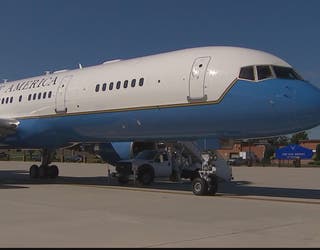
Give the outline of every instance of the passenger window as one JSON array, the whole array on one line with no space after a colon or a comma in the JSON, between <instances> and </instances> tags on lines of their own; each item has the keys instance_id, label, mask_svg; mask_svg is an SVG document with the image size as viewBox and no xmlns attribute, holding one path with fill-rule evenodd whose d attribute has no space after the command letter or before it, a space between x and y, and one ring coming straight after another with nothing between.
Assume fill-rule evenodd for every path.
<instances>
[{"instance_id":1,"label":"passenger window","mask_svg":"<svg viewBox=\"0 0 320 250\"><path fill-rule=\"evenodd\" d=\"M51 90L48 94L48 98L51 98L52 94Z\"/></svg>"},{"instance_id":2,"label":"passenger window","mask_svg":"<svg viewBox=\"0 0 320 250\"><path fill-rule=\"evenodd\" d=\"M28 99L29 102L31 100L31 96L33 95L29 94Z\"/></svg>"},{"instance_id":3,"label":"passenger window","mask_svg":"<svg viewBox=\"0 0 320 250\"><path fill-rule=\"evenodd\" d=\"M112 90L113 88L113 84L115 83L111 82L109 85L109 90Z\"/></svg>"},{"instance_id":4,"label":"passenger window","mask_svg":"<svg viewBox=\"0 0 320 250\"><path fill-rule=\"evenodd\" d=\"M95 88L95 92L99 92L100 86L100 84L97 84Z\"/></svg>"},{"instance_id":5,"label":"passenger window","mask_svg":"<svg viewBox=\"0 0 320 250\"><path fill-rule=\"evenodd\" d=\"M9 97L7 97L6 100L6 105L9 101Z\"/></svg>"},{"instance_id":6,"label":"passenger window","mask_svg":"<svg viewBox=\"0 0 320 250\"><path fill-rule=\"evenodd\" d=\"M131 82L131 87L135 87L136 81L136 79L133 79Z\"/></svg>"},{"instance_id":7,"label":"passenger window","mask_svg":"<svg viewBox=\"0 0 320 250\"><path fill-rule=\"evenodd\" d=\"M4 104L5 100L5 98L2 98L2 102L0 103Z\"/></svg>"},{"instance_id":8,"label":"passenger window","mask_svg":"<svg viewBox=\"0 0 320 250\"><path fill-rule=\"evenodd\" d=\"M144 78L140 78L139 82L139 86L143 86L144 82Z\"/></svg>"},{"instance_id":9,"label":"passenger window","mask_svg":"<svg viewBox=\"0 0 320 250\"><path fill-rule=\"evenodd\" d=\"M19 98L19 102L23 101L22 100L22 95L20 95Z\"/></svg>"},{"instance_id":10,"label":"passenger window","mask_svg":"<svg viewBox=\"0 0 320 250\"><path fill-rule=\"evenodd\" d=\"M33 95L33 100L35 100L37 96L37 94L35 92Z\"/></svg>"},{"instance_id":11,"label":"passenger window","mask_svg":"<svg viewBox=\"0 0 320 250\"><path fill-rule=\"evenodd\" d=\"M43 95L43 99L47 98L46 97L47 92L44 92Z\"/></svg>"},{"instance_id":12,"label":"passenger window","mask_svg":"<svg viewBox=\"0 0 320 250\"><path fill-rule=\"evenodd\" d=\"M102 91L106 91L107 85L105 82L102 86Z\"/></svg>"},{"instance_id":13,"label":"passenger window","mask_svg":"<svg viewBox=\"0 0 320 250\"><path fill-rule=\"evenodd\" d=\"M254 74L254 70L253 66L247 66L249 67L245 67L241 68L239 76L239 78L243 79L250 80L254 81L255 79Z\"/></svg>"},{"instance_id":14,"label":"passenger window","mask_svg":"<svg viewBox=\"0 0 320 250\"><path fill-rule=\"evenodd\" d=\"M128 80L125 80L123 86L125 88L129 87L128 86Z\"/></svg>"},{"instance_id":15,"label":"passenger window","mask_svg":"<svg viewBox=\"0 0 320 250\"><path fill-rule=\"evenodd\" d=\"M121 81L118 81L116 87L118 89L120 89L121 85Z\"/></svg>"},{"instance_id":16,"label":"passenger window","mask_svg":"<svg viewBox=\"0 0 320 250\"><path fill-rule=\"evenodd\" d=\"M13 97L10 98L10 103L14 102L13 101Z\"/></svg>"},{"instance_id":17,"label":"passenger window","mask_svg":"<svg viewBox=\"0 0 320 250\"><path fill-rule=\"evenodd\" d=\"M41 93L38 94L38 99L41 99Z\"/></svg>"},{"instance_id":18,"label":"passenger window","mask_svg":"<svg viewBox=\"0 0 320 250\"><path fill-rule=\"evenodd\" d=\"M265 78L270 78L272 77L272 73L270 67L271 66L257 66L258 80L267 79Z\"/></svg>"}]
</instances>

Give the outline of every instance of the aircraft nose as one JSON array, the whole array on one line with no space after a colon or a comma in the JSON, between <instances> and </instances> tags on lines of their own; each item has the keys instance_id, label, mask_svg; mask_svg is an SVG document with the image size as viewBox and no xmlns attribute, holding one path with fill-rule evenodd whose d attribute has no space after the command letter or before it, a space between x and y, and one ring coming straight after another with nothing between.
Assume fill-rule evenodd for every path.
<instances>
[{"instance_id":1,"label":"aircraft nose","mask_svg":"<svg viewBox=\"0 0 320 250\"><path fill-rule=\"evenodd\" d=\"M295 88L295 102L296 116L295 118L298 126L301 130L305 130L316 126L320 124L320 89L314 85L310 83L304 82L298 82Z\"/></svg>"}]
</instances>

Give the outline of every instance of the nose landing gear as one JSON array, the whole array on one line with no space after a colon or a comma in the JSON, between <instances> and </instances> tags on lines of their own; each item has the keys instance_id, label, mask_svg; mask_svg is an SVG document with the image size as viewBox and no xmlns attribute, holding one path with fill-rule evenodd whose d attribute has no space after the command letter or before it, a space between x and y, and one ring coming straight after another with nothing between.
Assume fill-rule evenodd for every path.
<instances>
[{"instance_id":1,"label":"nose landing gear","mask_svg":"<svg viewBox=\"0 0 320 250\"><path fill-rule=\"evenodd\" d=\"M199 175L199 177L197 177L193 180L192 185L192 190L195 195L215 195L218 189L218 178L216 174L216 169L212 163L214 158L213 157L210 153L203 153L202 156L203 161L201 170L198 171Z\"/></svg>"}]
</instances>

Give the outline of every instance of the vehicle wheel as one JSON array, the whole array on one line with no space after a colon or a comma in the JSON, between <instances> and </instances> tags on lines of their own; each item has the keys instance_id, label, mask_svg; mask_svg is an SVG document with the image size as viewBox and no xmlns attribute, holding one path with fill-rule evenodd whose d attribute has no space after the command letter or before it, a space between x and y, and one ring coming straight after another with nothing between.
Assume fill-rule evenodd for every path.
<instances>
[{"instance_id":1,"label":"vehicle wheel","mask_svg":"<svg viewBox=\"0 0 320 250\"><path fill-rule=\"evenodd\" d=\"M198 177L194 179L192 183L192 190L195 195L206 195L208 191L208 185L207 181L202 178Z\"/></svg>"},{"instance_id":2,"label":"vehicle wheel","mask_svg":"<svg viewBox=\"0 0 320 250\"><path fill-rule=\"evenodd\" d=\"M216 175L212 175L211 177L210 175L210 179L211 179L208 185L208 194L213 195L215 195L218 189L218 177Z\"/></svg>"},{"instance_id":3,"label":"vehicle wheel","mask_svg":"<svg viewBox=\"0 0 320 250\"><path fill-rule=\"evenodd\" d=\"M39 170L38 172L39 169L37 165L32 165L29 170L29 174L30 178L38 178L38 174Z\"/></svg>"},{"instance_id":4,"label":"vehicle wheel","mask_svg":"<svg viewBox=\"0 0 320 250\"><path fill-rule=\"evenodd\" d=\"M129 178L126 176L119 176L118 178L118 182L123 185L128 183L129 182Z\"/></svg>"},{"instance_id":5,"label":"vehicle wheel","mask_svg":"<svg viewBox=\"0 0 320 250\"><path fill-rule=\"evenodd\" d=\"M153 182L154 176L152 170L149 168L140 168L142 169L138 170L138 174L137 179L142 185L149 185Z\"/></svg>"},{"instance_id":6,"label":"vehicle wheel","mask_svg":"<svg viewBox=\"0 0 320 250\"><path fill-rule=\"evenodd\" d=\"M55 165L53 165L49 167L49 173L48 173L50 178L57 178L59 174L59 170L57 166Z\"/></svg>"}]
</instances>

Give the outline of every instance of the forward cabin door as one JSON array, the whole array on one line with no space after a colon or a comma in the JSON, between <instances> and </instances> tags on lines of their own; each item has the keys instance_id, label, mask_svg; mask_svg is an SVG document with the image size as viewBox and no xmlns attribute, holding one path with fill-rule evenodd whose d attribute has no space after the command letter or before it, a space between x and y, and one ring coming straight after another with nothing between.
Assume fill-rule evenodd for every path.
<instances>
[{"instance_id":1,"label":"forward cabin door","mask_svg":"<svg viewBox=\"0 0 320 250\"><path fill-rule=\"evenodd\" d=\"M189 81L189 95L187 98L189 102L200 102L207 101L207 96L205 93L205 88L204 90L205 83L205 79L206 73L211 57L200 57L196 59L195 60L191 69Z\"/></svg>"},{"instance_id":2,"label":"forward cabin door","mask_svg":"<svg viewBox=\"0 0 320 250\"><path fill-rule=\"evenodd\" d=\"M66 93L68 85L69 84L71 79L72 79L72 76L66 76L62 78L62 79L57 90L56 97L56 101L55 112L58 113L65 113L67 112L66 101Z\"/></svg>"}]
</instances>

